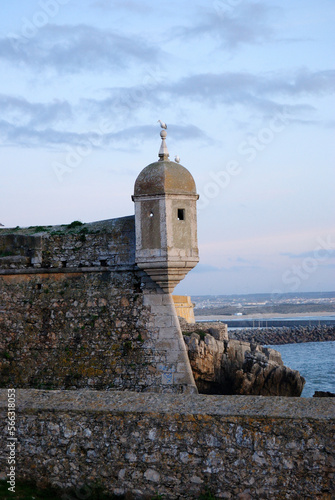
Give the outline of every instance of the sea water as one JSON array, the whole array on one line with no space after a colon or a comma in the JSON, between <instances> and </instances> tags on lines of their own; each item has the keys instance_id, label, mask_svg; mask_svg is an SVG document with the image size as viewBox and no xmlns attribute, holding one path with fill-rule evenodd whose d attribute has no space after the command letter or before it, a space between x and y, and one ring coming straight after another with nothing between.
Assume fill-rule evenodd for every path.
<instances>
[{"instance_id":1,"label":"sea water","mask_svg":"<svg viewBox=\"0 0 335 500\"><path fill-rule=\"evenodd\" d=\"M285 366L298 371L305 378L306 382L301 397L312 397L315 391L327 391L335 393L335 341L329 341L325 342L311 342L268 346L280 352Z\"/></svg>"}]
</instances>

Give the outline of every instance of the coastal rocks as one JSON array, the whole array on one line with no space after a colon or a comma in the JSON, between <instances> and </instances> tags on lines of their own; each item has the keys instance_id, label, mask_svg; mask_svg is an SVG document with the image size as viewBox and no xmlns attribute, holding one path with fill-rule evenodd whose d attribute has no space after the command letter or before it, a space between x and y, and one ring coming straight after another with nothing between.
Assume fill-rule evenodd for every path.
<instances>
[{"instance_id":1,"label":"coastal rocks","mask_svg":"<svg viewBox=\"0 0 335 500\"><path fill-rule=\"evenodd\" d=\"M192 369L196 384L200 393L211 394L229 394L275 396L300 396L306 380L297 372L283 365L280 353L272 349L262 347L253 343L229 339L218 340L209 333L202 333L202 340L198 333L193 333L189 336L184 336Z\"/></svg>"},{"instance_id":2,"label":"coastal rocks","mask_svg":"<svg viewBox=\"0 0 335 500\"><path fill-rule=\"evenodd\" d=\"M334 393L327 391L315 391L314 395L312 396L315 397L335 397L335 393Z\"/></svg>"},{"instance_id":3,"label":"coastal rocks","mask_svg":"<svg viewBox=\"0 0 335 500\"><path fill-rule=\"evenodd\" d=\"M215 322L204 322L193 324L188 323L184 318L178 317L181 329L184 335L189 335L192 333L196 333L203 337L208 333L217 340L228 340L228 331L227 324L223 323L219 321Z\"/></svg>"}]
</instances>

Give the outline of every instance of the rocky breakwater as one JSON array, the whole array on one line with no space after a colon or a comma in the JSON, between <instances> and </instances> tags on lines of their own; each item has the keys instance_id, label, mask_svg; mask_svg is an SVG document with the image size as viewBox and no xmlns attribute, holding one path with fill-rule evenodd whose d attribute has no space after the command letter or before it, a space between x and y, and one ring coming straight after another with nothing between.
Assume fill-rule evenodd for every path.
<instances>
[{"instance_id":1,"label":"rocky breakwater","mask_svg":"<svg viewBox=\"0 0 335 500\"><path fill-rule=\"evenodd\" d=\"M283 327L275 327L252 329L244 328L246 329L230 330L229 333L230 338L240 340L251 342L255 342L262 345L277 345L293 343L316 342L331 341L335 341L335 325L321 325L319 326L305 326Z\"/></svg>"},{"instance_id":2,"label":"rocky breakwater","mask_svg":"<svg viewBox=\"0 0 335 500\"><path fill-rule=\"evenodd\" d=\"M184 340L188 348L188 354L196 384L200 393L209 394L222 394L276 396L300 396L306 380L297 372L283 365L280 353L272 349L263 347L253 342L245 342L228 338L226 326L221 324L206 329L193 325L194 332L189 328L186 332L183 325Z\"/></svg>"}]
</instances>

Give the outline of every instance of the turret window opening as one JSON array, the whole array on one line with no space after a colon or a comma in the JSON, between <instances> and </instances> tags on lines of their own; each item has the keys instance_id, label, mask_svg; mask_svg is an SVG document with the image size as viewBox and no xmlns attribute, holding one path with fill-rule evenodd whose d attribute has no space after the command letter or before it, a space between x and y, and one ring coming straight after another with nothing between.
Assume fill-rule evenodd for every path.
<instances>
[{"instance_id":1,"label":"turret window opening","mask_svg":"<svg viewBox=\"0 0 335 500\"><path fill-rule=\"evenodd\" d=\"M185 209L177 209L177 216L178 220L182 220L181 221L185 220Z\"/></svg>"}]
</instances>

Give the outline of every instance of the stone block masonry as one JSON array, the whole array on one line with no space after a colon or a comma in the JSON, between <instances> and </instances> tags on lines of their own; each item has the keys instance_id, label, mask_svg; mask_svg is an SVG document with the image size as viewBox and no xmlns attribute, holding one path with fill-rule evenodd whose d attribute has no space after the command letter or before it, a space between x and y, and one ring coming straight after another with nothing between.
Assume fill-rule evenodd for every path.
<instances>
[{"instance_id":1,"label":"stone block masonry","mask_svg":"<svg viewBox=\"0 0 335 500\"><path fill-rule=\"evenodd\" d=\"M65 488L92 484L98 480L105 489L116 494L133 493L136 498L159 493L165 499L195 499L207 487L215 497L229 499L262 499L331 500L334 496L334 437L335 403L334 399L264 398L249 396L220 396L135 393L131 392L17 390L17 479L32 479L42 484L49 483ZM7 390L0 390L1 421L3 428L1 434L1 458L5 459L7 396Z\"/></svg>"},{"instance_id":2,"label":"stone block masonry","mask_svg":"<svg viewBox=\"0 0 335 500\"><path fill-rule=\"evenodd\" d=\"M173 298L176 310L177 315L182 318L189 324L194 324L195 322L194 311L194 305L191 300L191 296L181 296L173 295Z\"/></svg>"},{"instance_id":3,"label":"stone block masonry","mask_svg":"<svg viewBox=\"0 0 335 500\"><path fill-rule=\"evenodd\" d=\"M181 331L173 300L171 294L163 293L148 293L145 289L143 300L143 304L150 307L150 311L153 316L153 320L154 326L159 332L155 339L155 348L157 352L164 352L165 354L163 361L159 362L157 366L158 371L162 374L162 378L167 392L168 387L180 387L184 386L182 392L197 393L197 390L188 356L187 349Z\"/></svg>"}]
</instances>

